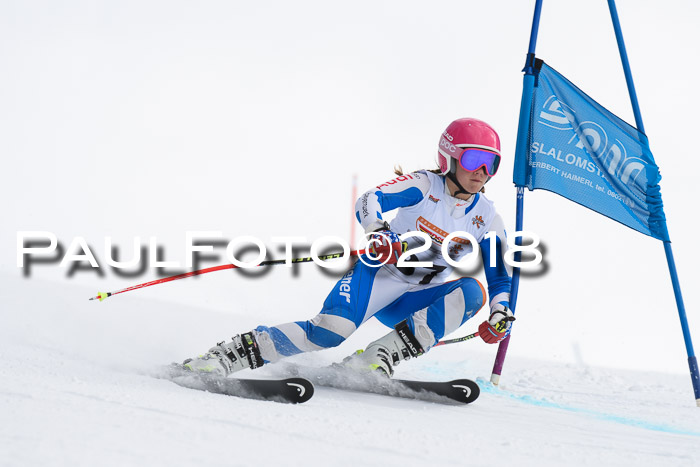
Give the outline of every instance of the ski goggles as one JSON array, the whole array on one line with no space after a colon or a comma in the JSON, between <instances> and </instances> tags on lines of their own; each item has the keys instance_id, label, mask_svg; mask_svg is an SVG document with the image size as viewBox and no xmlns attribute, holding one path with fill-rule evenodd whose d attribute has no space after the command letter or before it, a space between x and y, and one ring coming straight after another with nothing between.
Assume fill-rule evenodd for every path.
<instances>
[{"instance_id":1,"label":"ski goggles","mask_svg":"<svg viewBox=\"0 0 700 467\"><path fill-rule=\"evenodd\" d=\"M465 148L459 159L460 164L465 171L474 172L484 167L489 177L491 177L495 175L500 164L501 156L493 152L481 149L473 148Z\"/></svg>"},{"instance_id":2,"label":"ski goggles","mask_svg":"<svg viewBox=\"0 0 700 467\"><path fill-rule=\"evenodd\" d=\"M478 171L483 166L490 178L495 175L500 164L501 157L494 149L485 147L474 147L460 148L451 143L443 136L440 141L440 152L446 157L450 157L458 160L463 169L470 172Z\"/></svg>"}]
</instances>

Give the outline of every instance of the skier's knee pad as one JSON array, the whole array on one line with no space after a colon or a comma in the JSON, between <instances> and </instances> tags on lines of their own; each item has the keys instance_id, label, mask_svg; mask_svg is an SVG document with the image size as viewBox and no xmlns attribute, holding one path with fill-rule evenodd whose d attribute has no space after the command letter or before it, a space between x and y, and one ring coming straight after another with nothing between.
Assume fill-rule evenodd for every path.
<instances>
[{"instance_id":1,"label":"skier's knee pad","mask_svg":"<svg viewBox=\"0 0 700 467\"><path fill-rule=\"evenodd\" d=\"M465 314L465 321L475 315L483 306L487 300L486 292L482 284L477 279L466 277L457 281L460 289L463 295Z\"/></svg>"},{"instance_id":2,"label":"skier's knee pad","mask_svg":"<svg viewBox=\"0 0 700 467\"><path fill-rule=\"evenodd\" d=\"M455 281L451 284L451 290L444 297L444 311L446 315L445 323L451 323L450 330L445 329L445 333L451 332L471 318L481 309L487 300L485 290L479 281L473 278L466 277Z\"/></svg>"},{"instance_id":3,"label":"skier's knee pad","mask_svg":"<svg viewBox=\"0 0 700 467\"><path fill-rule=\"evenodd\" d=\"M322 313L307 322L306 331L308 340L319 346L326 348L336 347L340 344L355 331L356 327L354 323L350 320L340 316L325 314Z\"/></svg>"}]
</instances>

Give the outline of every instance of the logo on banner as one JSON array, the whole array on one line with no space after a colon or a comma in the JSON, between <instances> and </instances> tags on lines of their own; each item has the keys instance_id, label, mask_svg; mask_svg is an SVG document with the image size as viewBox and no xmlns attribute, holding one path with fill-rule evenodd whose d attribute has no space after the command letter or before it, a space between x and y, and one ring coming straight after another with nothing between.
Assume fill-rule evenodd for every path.
<instances>
[{"instance_id":1,"label":"logo on banner","mask_svg":"<svg viewBox=\"0 0 700 467\"><path fill-rule=\"evenodd\" d=\"M607 174L611 175L632 189L647 185L646 165L642 159L629 155L624 144L617 138L611 141L603 126L593 121L584 121L577 124L576 112L569 106L559 101L553 94L546 100L540 113L538 123L553 129L561 131L573 131L574 135L569 140L567 144L575 143L576 148L585 150L588 154L592 155L598 166L603 168ZM572 154L568 154L562 159L568 164L577 166L590 172L598 171L598 175L603 176L599 168L590 166L585 160ZM554 148L545 154L555 155L558 160L562 160L561 151L558 152ZM541 153L543 146L538 146Z\"/></svg>"}]
</instances>

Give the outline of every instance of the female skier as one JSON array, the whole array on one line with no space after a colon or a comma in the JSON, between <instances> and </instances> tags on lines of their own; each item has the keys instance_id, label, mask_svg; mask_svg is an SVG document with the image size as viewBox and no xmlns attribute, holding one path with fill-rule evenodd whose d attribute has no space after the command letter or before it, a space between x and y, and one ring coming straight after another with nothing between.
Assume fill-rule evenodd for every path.
<instances>
[{"instance_id":1,"label":"female skier","mask_svg":"<svg viewBox=\"0 0 700 467\"><path fill-rule=\"evenodd\" d=\"M247 368L253 369L295 354L334 347L340 344L368 319L374 317L392 329L387 335L369 344L365 351L359 351L344 360L342 364L360 371L380 371L393 376L393 367L403 360L417 357L426 352L444 336L454 331L476 314L486 301L486 293L478 280L468 277L444 282L453 270L442 255L442 243L450 232L468 232L476 239L481 249L490 300L490 317L479 326L479 335L487 343L499 343L509 332L513 316L508 306L510 291L510 271L503 260L506 247L506 237L503 221L491 202L483 194L483 186L497 171L500 161L500 140L495 130L483 121L471 118L463 118L452 122L441 136L438 151L439 170L419 171L401 176L364 193L356 202L356 216L366 233L370 234L370 254L358 261L338 282L325 300L321 312L310 320L286 323L270 327L260 326L249 332L234 336L231 342L217 344L201 357L185 360L184 365L191 370L225 375ZM406 265L396 264L404 249L398 235L411 231L427 232L432 241L426 250L410 255ZM469 240L456 235L446 248L452 260L457 261L473 250ZM409 251L422 245L423 239L412 237L406 241ZM390 225L382 219L382 214L398 208L397 215ZM426 265L410 266L411 262L432 262ZM485 238L488 232L493 232L494 238ZM491 265L491 256L495 256L495 265Z\"/></svg>"}]
</instances>

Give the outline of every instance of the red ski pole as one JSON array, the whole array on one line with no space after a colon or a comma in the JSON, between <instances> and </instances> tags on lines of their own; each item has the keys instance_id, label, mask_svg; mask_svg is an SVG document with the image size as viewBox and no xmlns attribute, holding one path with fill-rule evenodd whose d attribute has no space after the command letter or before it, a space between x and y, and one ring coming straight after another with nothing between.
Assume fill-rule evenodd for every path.
<instances>
[{"instance_id":1,"label":"red ski pole","mask_svg":"<svg viewBox=\"0 0 700 467\"><path fill-rule=\"evenodd\" d=\"M111 296L159 284L194 276L222 270L239 268L240 267L232 264L227 264L216 266L159 279L132 286L112 292L98 292L97 296L89 298L89 300L97 300L102 301ZM285 264L286 259L270 260L261 262L258 266L267 266ZM341 258L344 253L334 253L332 254L318 256L318 259L323 261L331 259ZM311 257L291 259L291 263L301 263L310 262L315 260ZM357 256L365 253L365 250L350 251L350 256Z\"/></svg>"}]
</instances>

